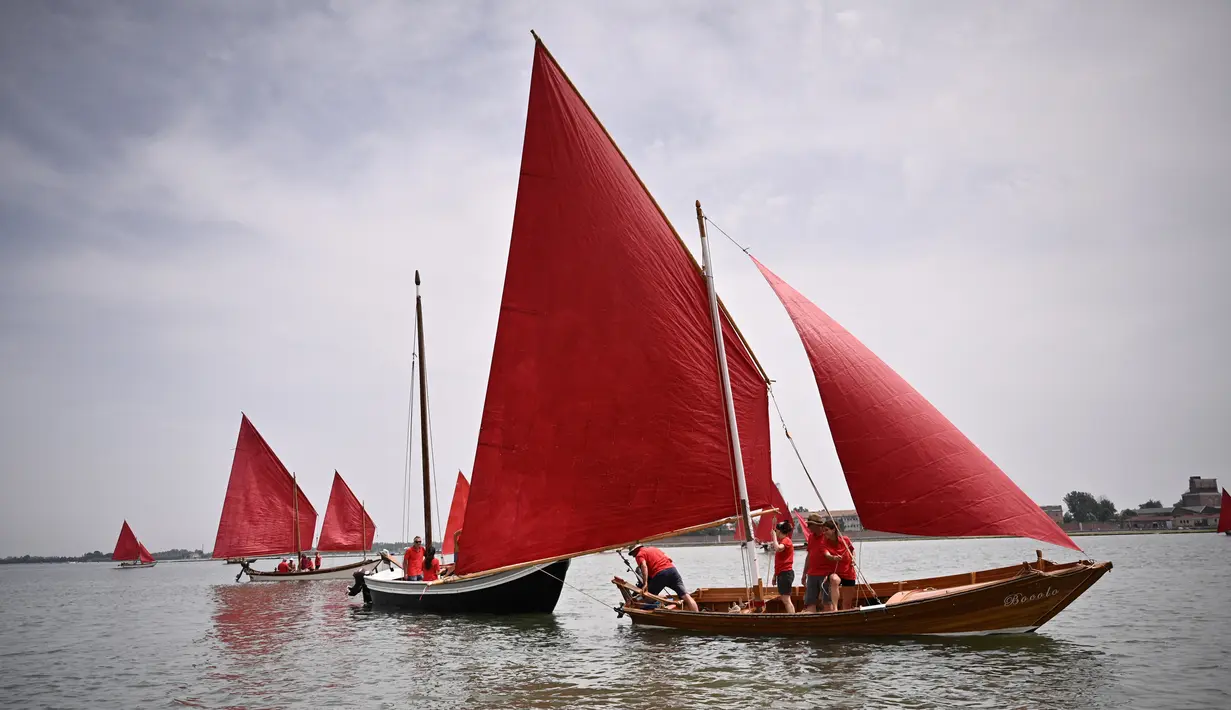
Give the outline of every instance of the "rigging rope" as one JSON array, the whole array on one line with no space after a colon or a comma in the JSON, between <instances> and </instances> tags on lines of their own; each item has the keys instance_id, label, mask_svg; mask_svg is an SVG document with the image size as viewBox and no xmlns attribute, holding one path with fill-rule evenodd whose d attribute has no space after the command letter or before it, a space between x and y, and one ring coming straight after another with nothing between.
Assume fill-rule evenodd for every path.
<instances>
[{"instance_id":1,"label":"rigging rope","mask_svg":"<svg viewBox=\"0 0 1231 710\"><path fill-rule=\"evenodd\" d=\"M439 499L439 486L437 481L433 430L430 414L430 388L425 377L424 391L426 406L426 410L425 415L428 427L428 438L431 467L432 490L434 502L436 521L443 522L440 512ZM443 538L445 531L441 529L441 547L443 547Z\"/></svg>"},{"instance_id":2,"label":"rigging rope","mask_svg":"<svg viewBox=\"0 0 1231 710\"><path fill-rule=\"evenodd\" d=\"M558 577L544 569L540 571L550 577L559 581L564 585L595 601L606 609L611 609L610 604L569 583L562 578Z\"/></svg>"},{"instance_id":3,"label":"rigging rope","mask_svg":"<svg viewBox=\"0 0 1231 710\"><path fill-rule=\"evenodd\" d=\"M417 361L417 341L412 345L411 382L410 394L408 406L408 419L405 448L404 472L403 509L403 536L402 541L408 541L410 537L410 484L413 450L414 401L416 381L415 377Z\"/></svg>"}]
</instances>

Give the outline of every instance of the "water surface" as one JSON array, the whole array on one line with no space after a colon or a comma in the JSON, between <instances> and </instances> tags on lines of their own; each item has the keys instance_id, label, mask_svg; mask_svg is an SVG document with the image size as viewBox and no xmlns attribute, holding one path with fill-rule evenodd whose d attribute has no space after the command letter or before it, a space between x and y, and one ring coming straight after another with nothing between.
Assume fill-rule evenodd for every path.
<instances>
[{"instance_id":1,"label":"water surface","mask_svg":"<svg viewBox=\"0 0 1231 710\"><path fill-rule=\"evenodd\" d=\"M427 702L435 708L682 708L754 706L770 708L1080 708L1231 707L1231 645L1225 640L1231 614L1231 538L1211 534L1079 537L1091 557L1113 560L1115 568L1074 604L1035 634L957 639L854 640L725 638L632 627L611 610L619 596L608 580L615 574L630 577L615 553L575 560L562 596L554 616L436 618L370 611L345 594L345 582L234 584L235 567L215 562L161 563L151 570L114 571L109 564L0 566L0 706L64 708L135 707L408 707ZM1033 560L1036 543L1016 540L870 541L859 549L864 571L872 581L960 572ZM735 548L669 548L689 587L739 584L740 556ZM1052 547L1049 556L1060 562L1074 557Z\"/></svg>"}]
</instances>

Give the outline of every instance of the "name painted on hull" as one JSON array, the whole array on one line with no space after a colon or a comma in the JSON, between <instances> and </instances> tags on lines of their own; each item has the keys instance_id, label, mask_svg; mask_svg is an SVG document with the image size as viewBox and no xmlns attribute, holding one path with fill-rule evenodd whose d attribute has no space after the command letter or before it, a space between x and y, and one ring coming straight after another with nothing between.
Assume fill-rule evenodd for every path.
<instances>
[{"instance_id":1,"label":"name painted on hull","mask_svg":"<svg viewBox=\"0 0 1231 710\"><path fill-rule=\"evenodd\" d=\"M1059 590L1054 589L1049 586L1045 591L1027 595L1019 593L1011 594L1005 597L1003 604L1005 607L1009 607L1041 601L1059 594Z\"/></svg>"}]
</instances>

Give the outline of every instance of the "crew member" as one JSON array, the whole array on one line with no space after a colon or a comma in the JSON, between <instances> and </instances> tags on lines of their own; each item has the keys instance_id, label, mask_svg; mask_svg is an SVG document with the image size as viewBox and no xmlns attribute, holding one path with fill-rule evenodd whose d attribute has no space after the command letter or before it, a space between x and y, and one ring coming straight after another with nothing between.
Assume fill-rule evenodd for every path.
<instances>
[{"instance_id":1,"label":"crew member","mask_svg":"<svg viewBox=\"0 0 1231 710\"><path fill-rule=\"evenodd\" d=\"M277 573L288 573L292 570L287 560L283 558L277 568Z\"/></svg>"},{"instance_id":2,"label":"crew member","mask_svg":"<svg viewBox=\"0 0 1231 710\"><path fill-rule=\"evenodd\" d=\"M319 549L315 554L314 565L315 569L319 570L322 565L322 558L320 554Z\"/></svg>"},{"instance_id":3,"label":"crew member","mask_svg":"<svg viewBox=\"0 0 1231 710\"><path fill-rule=\"evenodd\" d=\"M434 547L427 547L423 563L423 581L429 582L438 580L441 567L440 559L436 557L436 551Z\"/></svg>"},{"instance_id":4,"label":"crew member","mask_svg":"<svg viewBox=\"0 0 1231 710\"><path fill-rule=\"evenodd\" d=\"M665 588L670 588L681 596L686 610L695 612L699 610L695 601L687 591L682 577L670 558L659 549L636 544L629 548L629 552L637 561L642 583L641 592L657 595Z\"/></svg>"},{"instance_id":5,"label":"crew member","mask_svg":"<svg viewBox=\"0 0 1231 710\"><path fill-rule=\"evenodd\" d=\"M790 519L779 522L776 526L777 533L769 545L775 552L775 581L779 596L775 598L781 600L787 613L795 613L793 602L791 597L795 575L793 568L794 552L793 542L791 537L794 527Z\"/></svg>"},{"instance_id":6,"label":"crew member","mask_svg":"<svg viewBox=\"0 0 1231 710\"><path fill-rule=\"evenodd\" d=\"M412 545L405 550L403 556L403 568L405 575L405 579L409 581L422 581L424 572L423 565L425 553L421 537L415 536Z\"/></svg>"},{"instance_id":7,"label":"crew member","mask_svg":"<svg viewBox=\"0 0 1231 710\"><path fill-rule=\"evenodd\" d=\"M834 611L838 585L841 581L836 571L845 557L850 557L850 552L839 538L836 525L830 520L826 520L818 513L813 513L808 516L807 523L812 535L808 543L808 552L805 564L805 572L807 576L804 612L815 612L819 600L825 612Z\"/></svg>"}]
</instances>

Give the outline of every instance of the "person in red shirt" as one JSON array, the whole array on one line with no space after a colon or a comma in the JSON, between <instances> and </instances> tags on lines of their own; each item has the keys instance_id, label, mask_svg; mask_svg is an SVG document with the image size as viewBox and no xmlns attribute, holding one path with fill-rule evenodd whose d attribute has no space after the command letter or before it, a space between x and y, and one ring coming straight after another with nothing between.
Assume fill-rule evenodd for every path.
<instances>
[{"instance_id":1,"label":"person in red shirt","mask_svg":"<svg viewBox=\"0 0 1231 710\"><path fill-rule=\"evenodd\" d=\"M774 576L779 596L775 598L781 600L787 613L796 613L791 598L795 576L793 568L794 552L792 534L794 527L790 519L779 522L776 526L777 533L769 546L775 551Z\"/></svg>"},{"instance_id":2,"label":"person in red shirt","mask_svg":"<svg viewBox=\"0 0 1231 710\"><path fill-rule=\"evenodd\" d=\"M277 573L289 573L291 570L290 566L287 560L283 558L277 568Z\"/></svg>"},{"instance_id":3,"label":"person in red shirt","mask_svg":"<svg viewBox=\"0 0 1231 710\"><path fill-rule=\"evenodd\" d=\"M424 572L423 565L425 554L425 550L423 546L421 537L416 536L413 541L412 545L406 549L403 555L403 569L405 573L405 579L411 581L423 581L423 576Z\"/></svg>"},{"instance_id":4,"label":"person in red shirt","mask_svg":"<svg viewBox=\"0 0 1231 710\"><path fill-rule=\"evenodd\" d=\"M836 572L840 580L839 587L857 587L857 573L854 561L854 546L850 538L844 535L839 535L839 539L846 549L848 553L839 564ZM845 604L841 594L838 599L838 609L848 608L854 604L854 598L850 598L850 604Z\"/></svg>"},{"instance_id":5,"label":"person in red shirt","mask_svg":"<svg viewBox=\"0 0 1231 710\"><path fill-rule=\"evenodd\" d=\"M322 563L322 558L319 551L317 551L314 561L314 566L317 570L321 569Z\"/></svg>"},{"instance_id":6,"label":"person in red shirt","mask_svg":"<svg viewBox=\"0 0 1231 710\"><path fill-rule=\"evenodd\" d=\"M439 574L441 567L440 559L436 557L436 548L427 546L423 564L423 581L428 582L437 581L439 578Z\"/></svg>"},{"instance_id":7,"label":"person in red shirt","mask_svg":"<svg viewBox=\"0 0 1231 710\"><path fill-rule=\"evenodd\" d=\"M805 564L806 584L804 613L815 612L819 600L822 605L822 612L834 611L840 579L837 572L844 559L850 558L851 554L846 545L840 540L836 525L832 520L826 520L818 513L811 513L806 521L812 533L808 543L808 552Z\"/></svg>"},{"instance_id":8,"label":"person in red shirt","mask_svg":"<svg viewBox=\"0 0 1231 710\"><path fill-rule=\"evenodd\" d=\"M670 558L658 548L650 547L635 544L629 548L629 553L637 560L640 577L642 581L641 592L657 595L665 588L670 588L681 596L686 610L694 612L698 611L698 607L691 595L687 593L683 579Z\"/></svg>"}]
</instances>

